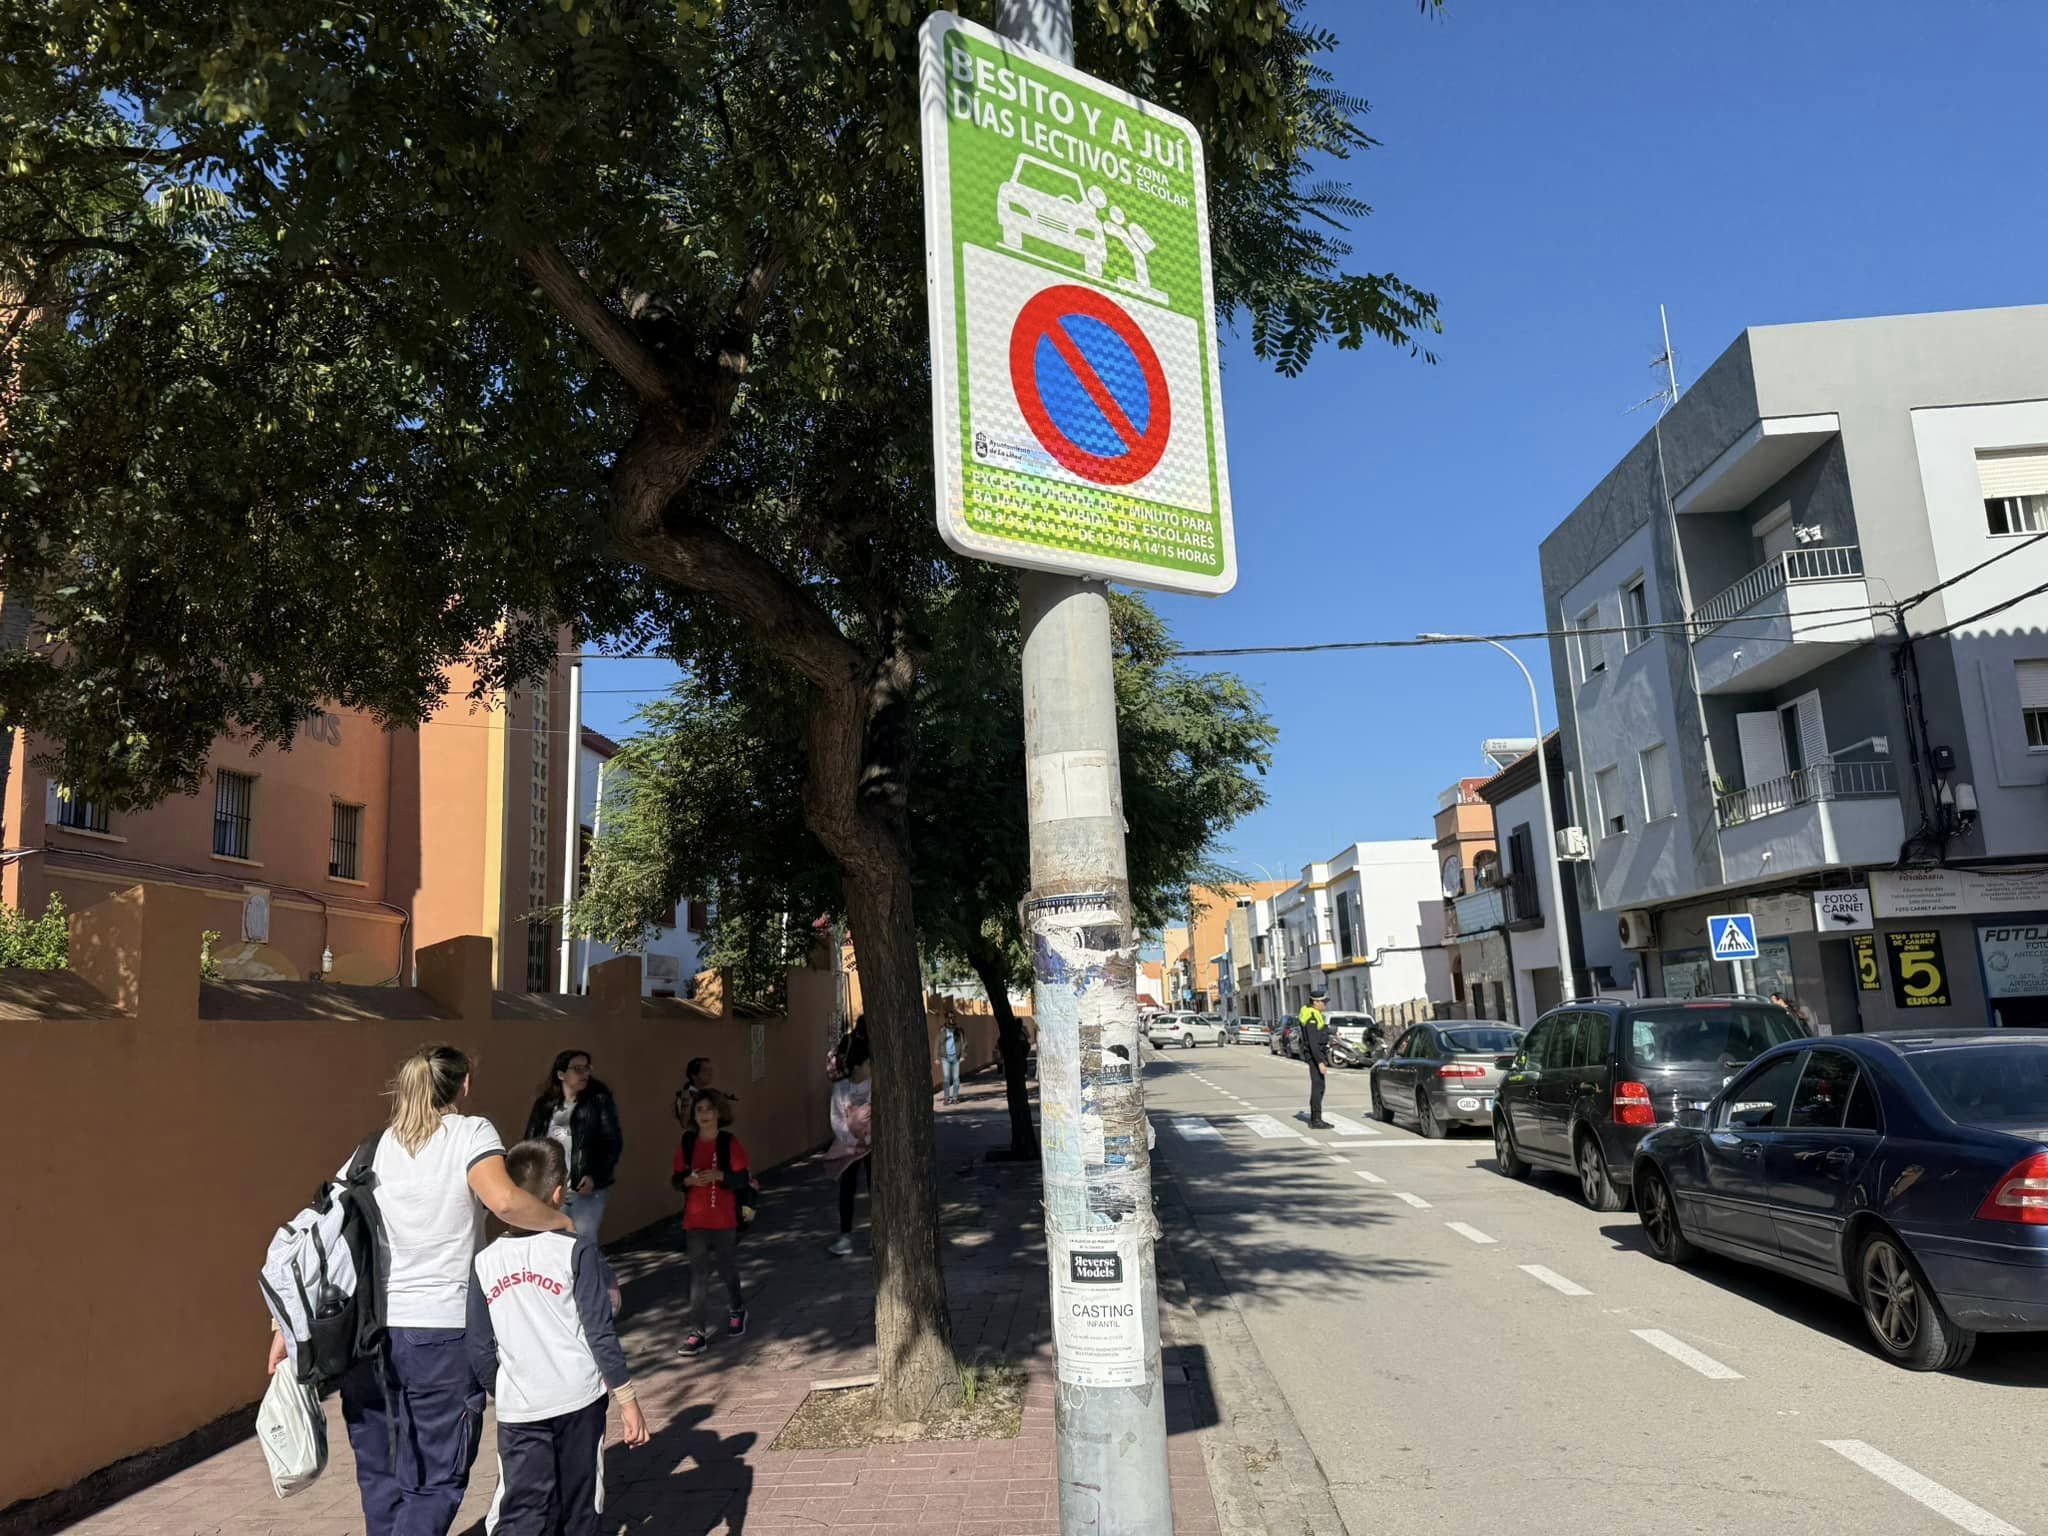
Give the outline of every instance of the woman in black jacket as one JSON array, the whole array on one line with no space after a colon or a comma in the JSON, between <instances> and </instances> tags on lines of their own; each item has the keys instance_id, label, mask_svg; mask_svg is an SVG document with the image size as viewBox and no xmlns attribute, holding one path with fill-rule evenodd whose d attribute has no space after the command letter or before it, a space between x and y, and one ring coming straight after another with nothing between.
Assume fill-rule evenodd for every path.
<instances>
[{"instance_id":1,"label":"woman in black jacket","mask_svg":"<svg viewBox=\"0 0 2048 1536\"><path fill-rule=\"evenodd\" d=\"M568 1050L559 1053L529 1116L525 1134L528 1139L552 1138L562 1145L569 1165L569 1192L565 1206L579 1234L596 1242L624 1143L615 1101L608 1088L591 1075L591 1059L588 1051Z\"/></svg>"}]
</instances>

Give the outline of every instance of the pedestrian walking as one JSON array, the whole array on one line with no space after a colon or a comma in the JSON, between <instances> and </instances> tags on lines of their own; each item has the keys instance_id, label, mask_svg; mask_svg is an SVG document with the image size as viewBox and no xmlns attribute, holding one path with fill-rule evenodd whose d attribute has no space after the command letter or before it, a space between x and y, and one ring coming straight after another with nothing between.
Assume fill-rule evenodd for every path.
<instances>
[{"instance_id":1,"label":"pedestrian walking","mask_svg":"<svg viewBox=\"0 0 2048 1536\"><path fill-rule=\"evenodd\" d=\"M963 1045L962 1031L954 1018L948 1016L941 1028L939 1036L939 1055L944 1081L944 1102L948 1104L959 1103L961 1095L960 1082Z\"/></svg>"},{"instance_id":2,"label":"pedestrian walking","mask_svg":"<svg viewBox=\"0 0 2048 1536\"><path fill-rule=\"evenodd\" d=\"M869 1167L872 1127L872 1091L869 1049L863 1022L846 1040L840 1062L842 1073L832 1088L830 1118L835 1142L825 1161L837 1174L840 1235L827 1251L836 1257L853 1253L852 1235L858 1182L865 1175L872 1192L872 1175Z\"/></svg>"},{"instance_id":3,"label":"pedestrian walking","mask_svg":"<svg viewBox=\"0 0 2048 1536\"><path fill-rule=\"evenodd\" d=\"M562 1148L568 1169L568 1191L565 1207L579 1233L596 1243L624 1144L616 1103L607 1085L592 1076L590 1053L581 1049L559 1052L530 1113L525 1132L526 1139L552 1139Z\"/></svg>"},{"instance_id":4,"label":"pedestrian walking","mask_svg":"<svg viewBox=\"0 0 2048 1536\"><path fill-rule=\"evenodd\" d=\"M684 1136L674 1161L673 1184L685 1197L683 1224L691 1273L690 1326L679 1351L688 1357L704 1352L710 1340L712 1271L714 1264L725 1285L729 1307L726 1336L737 1339L745 1334L748 1321L736 1259L737 1234L751 1202L753 1186L746 1150L730 1129L732 1116L728 1101L715 1090L705 1089L694 1102L694 1124Z\"/></svg>"},{"instance_id":5,"label":"pedestrian walking","mask_svg":"<svg viewBox=\"0 0 2048 1536\"><path fill-rule=\"evenodd\" d=\"M1321 1116L1329 1059L1329 1031L1327 1019L1312 996L1299 1011L1301 1043L1309 1067L1310 1087L1308 1125L1312 1128L1332 1128Z\"/></svg>"},{"instance_id":6,"label":"pedestrian walking","mask_svg":"<svg viewBox=\"0 0 2048 1536\"><path fill-rule=\"evenodd\" d=\"M392 1114L370 1160L386 1245L384 1314L387 1330L380 1357L361 1359L340 1382L342 1411L354 1456L367 1536L446 1536L463 1498L477 1449L486 1396L465 1349L468 1292L482 1206L510 1227L530 1232L574 1232L569 1216L515 1184L508 1173L502 1140L489 1120L459 1112L471 1088L471 1062L449 1044L426 1045L405 1060L391 1086ZM280 1333L272 1340L269 1365L274 1372L287 1356L288 1342Z\"/></svg>"},{"instance_id":7,"label":"pedestrian walking","mask_svg":"<svg viewBox=\"0 0 2048 1536\"><path fill-rule=\"evenodd\" d=\"M648 1433L615 1328L613 1275L589 1234L504 1235L475 1256L467 1302L467 1347L474 1372L496 1398L499 1482L485 1527L496 1536L597 1536L603 1505L602 1461L608 1396L621 1406L623 1444L644 1446ZM557 1209L568 1199L572 1171L559 1139L547 1137L522 1140L504 1157L509 1178L525 1192Z\"/></svg>"}]
</instances>

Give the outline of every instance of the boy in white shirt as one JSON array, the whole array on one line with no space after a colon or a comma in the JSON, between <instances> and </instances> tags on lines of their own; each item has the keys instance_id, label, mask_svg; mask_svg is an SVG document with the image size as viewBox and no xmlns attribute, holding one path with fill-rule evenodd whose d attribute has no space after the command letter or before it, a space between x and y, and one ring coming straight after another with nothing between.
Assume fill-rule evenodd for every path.
<instances>
[{"instance_id":1,"label":"boy in white shirt","mask_svg":"<svg viewBox=\"0 0 2048 1536\"><path fill-rule=\"evenodd\" d=\"M593 1241L569 1232L519 1233L503 1236L476 1255L468 1303L467 1344L478 1380L492 1386L497 1405L500 1481L486 1529L498 1536L597 1536L603 1504L602 1457L608 1394L621 1404L625 1445L644 1445L649 1437L615 1332L610 1294L616 1282ZM568 1170L560 1145L546 1138L519 1142L505 1156L512 1182L558 1208L564 1199Z\"/></svg>"}]
</instances>

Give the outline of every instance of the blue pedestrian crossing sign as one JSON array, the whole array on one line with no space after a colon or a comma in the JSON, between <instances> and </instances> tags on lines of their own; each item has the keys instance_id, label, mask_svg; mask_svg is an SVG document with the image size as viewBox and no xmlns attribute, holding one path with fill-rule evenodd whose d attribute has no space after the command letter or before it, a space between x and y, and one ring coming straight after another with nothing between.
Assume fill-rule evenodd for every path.
<instances>
[{"instance_id":1,"label":"blue pedestrian crossing sign","mask_svg":"<svg viewBox=\"0 0 2048 1536\"><path fill-rule=\"evenodd\" d=\"M1719 961L1754 960L1759 957L1753 914L1741 913L1709 916L1707 923L1712 958Z\"/></svg>"}]
</instances>

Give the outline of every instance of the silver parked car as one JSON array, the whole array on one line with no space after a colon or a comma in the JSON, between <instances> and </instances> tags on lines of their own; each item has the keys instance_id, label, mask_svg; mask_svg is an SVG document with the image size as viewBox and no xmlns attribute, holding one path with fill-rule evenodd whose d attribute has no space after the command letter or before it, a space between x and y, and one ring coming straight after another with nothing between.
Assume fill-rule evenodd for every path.
<instances>
[{"instance_id":1,"label":"silver parked car","mask_svg":"<svg viewBox=\"0 0 2048 1536\"><path fill-rule=\"evenodd\" d=\"M1154 1016L1142 1026L1145 1037L1153 1047L1160 1049L1171 1047L1192 1048L1199 1044L1221 1046L1227 1043L1226 1032L1221 1019L1213 1015L1198 1015L1190 1013L1161 1013Z\"/></svg>"},{"instance_id":2,"label":"silver parked car","mask_svg":"<svg viewBox=\"0 0 2048 1536\"><path fill-rule=\"evenodd\" d=\"M1490 1125L1503 1070L1497 1058L1515 1054L1525 1031L1497 1021L1441 1021L1413 1026L1399 1037L1388 1054L1372 1066L1369 1086L1374 1117L1389 1124L1398 1117L1413 1118L1424 1137L1441 1138L1455 1125Z\"/></svg>"},{"instance_id":3,"label":"silver parked car","mask_svg":"<svg viewBox=\"0 0 2048 1536\"><path fill-rule=\"evenodd\" d=\"M1232 1042L1238 1044L1269 1044L1271 1035L1271 1027L1266 1019L1250 1016L1236 1016L1231 1034Z\"/></svg>"}]
</instances>

